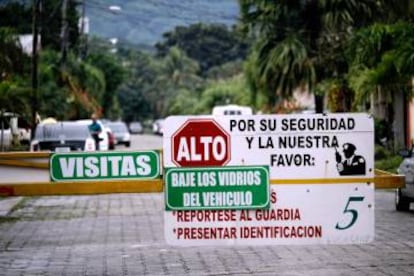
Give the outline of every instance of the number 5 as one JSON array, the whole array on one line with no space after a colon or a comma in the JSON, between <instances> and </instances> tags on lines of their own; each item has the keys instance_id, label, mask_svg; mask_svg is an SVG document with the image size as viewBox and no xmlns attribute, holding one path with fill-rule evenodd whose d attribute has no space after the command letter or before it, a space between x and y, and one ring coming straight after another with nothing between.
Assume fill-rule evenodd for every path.
<instances>
[{"instance_id":1,"label":"number 5","mask_svg":"<svg viewBox=\"0 0 414 276\"><path fill-rule=\"evenodd\" d=\"M341 227L338 222L335 228L339 230L344 230L350 228L356 221L358 217L358 213L357 210L353 209L348 209L349 204L353 201L363 201L364 197L350 197L343 212L344 214L349 212L352 216L352 218L349 224L345 226Z\"/></svg>"}]
</instances>

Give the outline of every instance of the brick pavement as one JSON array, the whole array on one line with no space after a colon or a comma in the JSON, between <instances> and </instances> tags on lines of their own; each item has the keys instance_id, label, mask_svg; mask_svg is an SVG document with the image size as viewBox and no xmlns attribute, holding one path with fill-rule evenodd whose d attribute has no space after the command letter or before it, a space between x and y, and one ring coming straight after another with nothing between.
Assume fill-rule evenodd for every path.
<instances>
[{"instance_id":1,"label":"brick pavement","mask_svg":"<svg viewBox=\"0 0 414 276\"><path fill-rule=\"evenodd\" d=\"M376 191L376 237L374 243L359 245L276 246L198 247L171 247L165 243L163 235L163 194L119 194L88 196L62 196L26 198L9 216L0 220L0 275L251 275L414 275L414 212L398 213L393 208L393 194L389 192Z\"/></svg>"}]
</instances>

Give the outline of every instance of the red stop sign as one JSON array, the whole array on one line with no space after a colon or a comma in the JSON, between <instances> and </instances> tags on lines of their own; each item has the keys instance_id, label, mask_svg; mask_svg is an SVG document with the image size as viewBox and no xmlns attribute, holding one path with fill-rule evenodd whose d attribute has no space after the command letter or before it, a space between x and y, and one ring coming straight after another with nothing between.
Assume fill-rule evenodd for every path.
<instances>
[{"instance_id":1,"label":"red stop sign","mask_svg":"<svg viewBox=\"0 0 414 276\"><path fill-rule=\"evenodd\" d=\"M224 165L230 161L230 135L223 129L212 119L189 119L183 126L172 135L172 161L178 166L186 166L190 167L203 166L220 166Z\"/></svg>"}]
</instances>

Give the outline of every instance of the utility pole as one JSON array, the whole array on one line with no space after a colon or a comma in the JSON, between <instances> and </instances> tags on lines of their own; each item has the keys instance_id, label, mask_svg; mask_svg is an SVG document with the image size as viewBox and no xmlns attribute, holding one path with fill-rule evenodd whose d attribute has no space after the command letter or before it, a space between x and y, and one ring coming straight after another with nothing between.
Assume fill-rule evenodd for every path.
<instances>
[{"instance_id":1,"label":"utility pole","mask_svg":"<svg viewBox=\"0 0 414 276\"><path fill-rule=\"evenodd\" d=\"M61 34L61 64L63 67L66 61L68 46L68 24L67 15L68 1L70 0L63 0L62 3L62 15Z\"/></svg>"},{"instance_id":2,"label":"utility pole","mask_svg":"<svg viewBox=\"0 0 414 276\"><path fill-rule=\"evenodd\" d=\"M32 126L31 137L33 139L37 123L38 101L38 48L39 26L41 0L33 0L32 15L32 32L33 36L32 45L32 68L31 72L32 78L32 95L31 99L32 115Z\"/></svg>"},{"instance_id":3,"label":"utility pole","mask_svg":"<svg viewBox=\"0 0 414 276\"><path fill-rule=\"evenodd\" d=\"M86 57L87 51L87 42L88 44L87 37L87 31L85 31L85 28L88 26L85 26L86 22L86 9L85 0L82 0L81 3L81 12L80 31L80 38L79 55L81 59L84 59Z\"/></svg>"}]
</instances>

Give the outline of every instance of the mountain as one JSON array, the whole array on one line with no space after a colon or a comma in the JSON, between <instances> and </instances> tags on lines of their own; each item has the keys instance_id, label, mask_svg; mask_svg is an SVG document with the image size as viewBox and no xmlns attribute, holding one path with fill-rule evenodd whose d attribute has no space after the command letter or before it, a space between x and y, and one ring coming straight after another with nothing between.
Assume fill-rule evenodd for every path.
<instances>
[{"instance_id":1,"label":"mountain","mask_svg":"<svg viewBox=\"0 0 414 276\"><path fill-rule=\"evenodd\" d=\"M112 1L94 0L85 0L85 14L89 19L89 34L105 38L116 38L119 40L138 45L152 46L162 39L162 34L173 29L177 26L186 26L192 24L201 22L206 23L221 23L230 26L236 24L239 14L239 9L237 0L116 0Z\"/></svg>"}]
</instances>

